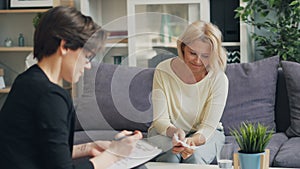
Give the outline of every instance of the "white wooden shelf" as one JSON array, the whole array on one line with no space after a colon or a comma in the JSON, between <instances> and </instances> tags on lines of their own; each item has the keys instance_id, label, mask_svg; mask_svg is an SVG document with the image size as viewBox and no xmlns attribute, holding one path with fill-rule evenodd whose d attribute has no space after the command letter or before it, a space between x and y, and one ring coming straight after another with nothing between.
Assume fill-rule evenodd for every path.
<instances>
[{"instance_id":1,"label":"white wooden shelf","mask_svg":"<svg viewBox=\"0 0 300 169\"><path fill-rule=\"evenodd\" d=\"M18 13L37 13L42 12L40 13L45 12L49 9L8 9L6 10L0 10L0 15L1 13L3 14L7 13L7 14L11 13L9 14Z\"/></svg>"},{"instance_id":2,"label":"white wooden shelf","mask_svg":"<svg viewBox=\"0 0 300 169\"><path fill-rule=\"evenodd\" d=\"M33 47L28 46L26 47L2 47L4 46L0 47L0 52L31 52L33 51Z\"/></svg>"},{"instance_id":3,"label":"white wooden shelf","mask_svg":"<svg viewBox=\"0 0 300 169\"><path fill-rule=\"evenodd\" d=\"M9 87L5 87L7 88L0 89L0 93L4 94L5 93L9 93L9 92L11 88Z\"/></svg>"}]
</instances>

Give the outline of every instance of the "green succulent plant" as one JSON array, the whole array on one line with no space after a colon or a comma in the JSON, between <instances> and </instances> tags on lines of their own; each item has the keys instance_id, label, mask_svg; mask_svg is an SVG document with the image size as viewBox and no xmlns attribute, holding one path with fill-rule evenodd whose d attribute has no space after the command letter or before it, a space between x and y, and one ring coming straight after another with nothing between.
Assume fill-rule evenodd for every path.
<instances>
[{"instance_id":1,"label":"green succulent plant","mask_svg":"<svg viewBox=\"0 0 300 169\"><path fill-rule=\"evenodd\" d=\"M259 123L256 124L248 122L242 122L239 128L240 129L233 128L235 129L230 129L230 134L234 137L240 148L239 152L244 153L260 153L264 152L267 145L272 137L273 133L273 130L268 130L268 127L265 126Z\"/></svg>"},{"instance_id":2,"label":"green succulent plant","mask_svg":"<svg viewBox=\"0 0 300 169\"><path fill-rule=\"evenodd\" d=\"M32 21L34 28L36 28L37 27L39 23L43 13L40 13L40 12L36 14Z\"/></svg>"}]
</instances>

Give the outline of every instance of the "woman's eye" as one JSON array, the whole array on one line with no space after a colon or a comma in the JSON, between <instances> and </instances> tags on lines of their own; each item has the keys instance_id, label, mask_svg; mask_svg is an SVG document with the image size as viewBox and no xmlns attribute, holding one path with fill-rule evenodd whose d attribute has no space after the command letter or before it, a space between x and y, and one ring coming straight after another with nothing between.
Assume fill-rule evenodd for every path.
<instances>
[{"instance_id":1,"label":"woman's eye","mask_svg":"<svg viewBox=\"0 0 300 169\"><path fill-rule=\"evenodd\" d=\"M190 52L191 55L198 55L194 52Z\"/></svg>"},{"instance_id":2,"label":"woman's eye","mask_svg":"<svg viewBox=\"0 0 300 169\"><path fill-rule=\"evenodd\" d=\"M206 55L201 55L202 58L208 58L210 56Z\"/></svg>"}]
</instances>

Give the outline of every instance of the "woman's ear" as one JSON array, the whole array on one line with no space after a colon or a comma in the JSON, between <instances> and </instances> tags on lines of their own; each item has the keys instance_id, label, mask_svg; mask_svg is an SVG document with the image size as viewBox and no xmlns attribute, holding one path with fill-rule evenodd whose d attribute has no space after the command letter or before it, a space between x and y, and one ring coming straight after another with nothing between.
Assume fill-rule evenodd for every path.
<instances>
[{"instance_id":1,"label":"woman's ear","mask_svg":"<svg viewBox=\"0 0 300 169\"><path fill-rule=\"evenodd\" d=\"M181 51L184 56L184 49L186 45L182 42L181 45Z\"/></svg>"},{"instance_id":2,"label":"woman's ear","mask_svg":"<svg viewBox=\"0 0 300 169\"><path fill-rule=\"evenodd\" d=\"M66 43L66 41L65 40L61 40L59 48L59 50L61 54L61 55L65 56L67 53L68 49L64 47Z\"/></svg>"}]
</instances>

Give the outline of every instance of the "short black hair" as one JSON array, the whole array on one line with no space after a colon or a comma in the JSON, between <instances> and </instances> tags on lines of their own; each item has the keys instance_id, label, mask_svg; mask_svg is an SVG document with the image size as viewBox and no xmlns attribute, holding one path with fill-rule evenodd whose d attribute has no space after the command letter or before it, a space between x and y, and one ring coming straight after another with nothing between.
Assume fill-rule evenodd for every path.
<instances>
[{"instance_id":1,"label":"short black hair","mask_svg":"<svg viewBox=\"0 0 300 169\"><path fill-rule=\"evenodd\" d=\"M43 14L34 34L34 57L39 61L44 57L50 56L56 52L60 44L61 40L67 41L64 47L68 49L75 50L84 46L91 36L95 36L95 33L102 32L100 35L103 36L103 31L100 26L99 26L93 21L91 17L83 15L80 11L72 7L61 6L57 6L49 10Z\"/></svg>"}]
</instances>

